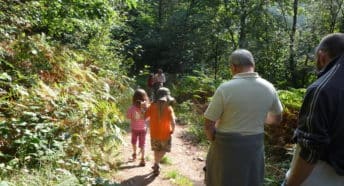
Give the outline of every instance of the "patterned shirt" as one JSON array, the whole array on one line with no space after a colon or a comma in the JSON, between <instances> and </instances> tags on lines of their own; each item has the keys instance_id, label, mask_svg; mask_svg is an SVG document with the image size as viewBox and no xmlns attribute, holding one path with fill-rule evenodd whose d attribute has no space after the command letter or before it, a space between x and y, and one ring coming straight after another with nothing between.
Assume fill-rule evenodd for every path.
<instances>
[{"instance_id":1,"label":"patterned shirt","mask_svg":"<svg viewBox=\"0 0 344 186\"><path fill-rule=\"evenodd\" d=\"M132 130L145 130L146 128L146 126L143 111L142 113L141 109L133 105L128 109L127 114L127 118L130 119L131 123L131 125L130 125Z\"/></svg>"}]
</instances>

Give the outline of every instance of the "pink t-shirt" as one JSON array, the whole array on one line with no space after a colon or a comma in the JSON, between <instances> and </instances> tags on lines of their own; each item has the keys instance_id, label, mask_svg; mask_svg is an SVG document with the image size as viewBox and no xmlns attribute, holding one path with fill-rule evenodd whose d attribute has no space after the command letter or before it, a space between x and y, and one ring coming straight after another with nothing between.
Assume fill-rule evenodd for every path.
<instances>
[{"instance_id":1,"label":"pink t-shirt","mask_svg":"<svg viewBox=\"0 0 344 186\"><path fill-rule=\"evenodd\" d=\"M127 118L131 120L131 129L134 130L145 130L146 128L144 116L144 113L142 113L141 109L136 107L136 106L133 105L128 109L127 114Z\"/></svg>"}]
</instances>

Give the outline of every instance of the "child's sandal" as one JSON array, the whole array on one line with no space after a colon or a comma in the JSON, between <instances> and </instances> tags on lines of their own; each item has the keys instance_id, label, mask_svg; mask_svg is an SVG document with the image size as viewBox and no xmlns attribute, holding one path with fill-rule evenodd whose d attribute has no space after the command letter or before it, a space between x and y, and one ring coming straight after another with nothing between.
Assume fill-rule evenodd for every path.
<instances>
[{"instance_id":1,"label":"child's sandal","mask_svg":"<svg viewBox=\"0 0 344 186\"><path fill-rule=\"evenodd\" d=\"M140 162L139 166L145 166L146 164L144 159L143 158Z\"/></svg>"},{"instance_id":2,"label":"child's sandal","mask_svg":"<svg viewBox=\"0 0 344 186\"><path fill-rule=\"evenodd\" d=\"M158 176L160 172L160 168L158 164L154 164L153 168L152 166L153 172L153 174L157 176L157 174Z\"/></svg>"},{"instance_id":3,"label":"child's sandal","mask_svg":"<svg viewBox=\"0 0 344 186\"><path fill-rule=\"evenodd\" d=\"M136 153L133 153L132 155L132 159L135 160L136 158Z\"/></svg>"}]
</instances>

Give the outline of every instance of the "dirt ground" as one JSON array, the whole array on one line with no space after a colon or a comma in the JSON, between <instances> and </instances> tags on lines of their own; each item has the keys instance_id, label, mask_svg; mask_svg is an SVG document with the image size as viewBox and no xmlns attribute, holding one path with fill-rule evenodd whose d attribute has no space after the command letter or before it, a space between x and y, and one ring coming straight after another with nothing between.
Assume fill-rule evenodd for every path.
<instances>
[{"instance_id":1,"label":"dirt ground","mask_svg":"<svg viewBox=\"0 0 344 186\"><path fill-rule=\"evenodd\" d=\"M204 174L203 169L205 162L206 150L185 140L185 133L186 127L184 126L176 125L175 132L172 138L172 147L171 152L166 154L166 155L171 162L170 164L160 164L161 170L160 175L154 176L151 168L153 164L154 157L150 147L150 137L149 132L147 133L145 150L146 152L146 167L139 167L139 158L135 161L131 161L132 148L130 142L130 132L126 137L126 144L123 145L122 152L120 156L122 163L119 169L113 177L116 182L126 186L143 186L147 185L156 186L165 186L176 185L173 180L166 177L167 172L177 172L183 176L187 177L192 182L194 186L204 186Z\"/></svg>"}]
</instances>

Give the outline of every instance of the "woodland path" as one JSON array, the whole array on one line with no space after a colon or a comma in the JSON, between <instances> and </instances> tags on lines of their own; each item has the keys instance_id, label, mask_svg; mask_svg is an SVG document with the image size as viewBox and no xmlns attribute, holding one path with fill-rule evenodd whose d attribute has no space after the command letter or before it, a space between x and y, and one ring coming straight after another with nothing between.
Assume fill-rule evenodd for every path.
<instances>
[{"instance_id":1,"label":"woodland path","mask_svg":"<svg viewBox=\"0 0 344 186\"><path fill-rule=\"evenodd\" d=\"M171 152L166 154L171 163L169 164L161 164L161 171L159 176L153 176L151 167L153 164L154 157L150 144L150 136L148 131L146 138L146 166L142 167L138 166L139 160L133 161L129 161L132 153L132 148L130 142L130 133L127 134L125 138L126 142L123 146L120 156L122 163L113 177L116 182L124 186L143 186L147 185L156 186L169 186L176 185L173 179L169 179L166 175L170 172L174 171L190 180L194 186L204 186L204 174L203 169L205 162L206 150L192 143L187 140L185 131L187 126L176 125L175 132L172 137L172 147Z\"/></svg>"}]
</instances>

